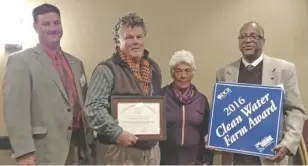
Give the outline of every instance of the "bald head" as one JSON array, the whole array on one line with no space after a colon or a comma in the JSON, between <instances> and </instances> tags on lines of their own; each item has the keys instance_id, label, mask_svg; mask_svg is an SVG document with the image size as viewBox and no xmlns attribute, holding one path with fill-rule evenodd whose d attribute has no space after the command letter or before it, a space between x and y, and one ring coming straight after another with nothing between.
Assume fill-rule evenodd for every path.
<instances>
[{"instance_id":1,"label":"bald head","mask_svg":"<svg viewBox=\"0 0 308 166\"><path fill-rule=\"evenodd\" d=\"M247 61L252 62L257 59L261 55L263 51L263 47L265 42L264 37L264 31L262 27L256 22L252 21L246 23L241 27L239 37L238 35L239 43L239 48L242 53L243 56Z\"/></svg>"},{"instance_id":2,"label":"bald head","mask_svg":"<svg viewBox=\"0 0 308 166\"><path fill-rule=\"evenodd\" d=\"M256 30L259 34L260 35L264 37L264 30L257 22L253 21L248 21L250 22L246 22L242 27L241 26L240 33L244 31L246 30L244 29L247 29L252 28Z\"/></svg>"}]
</instances>

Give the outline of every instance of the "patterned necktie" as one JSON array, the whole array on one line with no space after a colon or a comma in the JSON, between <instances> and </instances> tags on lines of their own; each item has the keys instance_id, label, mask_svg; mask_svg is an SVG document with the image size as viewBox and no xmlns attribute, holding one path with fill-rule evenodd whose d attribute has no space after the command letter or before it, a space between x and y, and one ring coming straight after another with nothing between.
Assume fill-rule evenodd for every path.
<instances>
[{"instance_id":1,"label":"patterned necktie","mask_svg":"<svg viewBox=\"0 0 308 166\"><path fill-rule=\"evenodd\" d=\"M55 58L57 65L59 75L62 82L67 95L70 102L73 108L73 123L72 128L73 126L73 131L76 131L81 127L82 123L81 119L81 115L80 110L81 112L81 107L79 102L77 93L76 89L76 85L74 83L74 78L72 74L70 71L68 64L66 66L66 60L65 60L63 55L59 55L55 57Z\"/></svg>"},{"instance_id":2,"label":"patterned necktie","mask_svg":"<svg viewBox=\"0 0 308 166\"><path fill-rule=\"evenodd\" d=\"M251 71L254 67L253 65L249 64L249 66L248 64L246 68L249 70L247 71Z\"/></svg>"}]
</instances>

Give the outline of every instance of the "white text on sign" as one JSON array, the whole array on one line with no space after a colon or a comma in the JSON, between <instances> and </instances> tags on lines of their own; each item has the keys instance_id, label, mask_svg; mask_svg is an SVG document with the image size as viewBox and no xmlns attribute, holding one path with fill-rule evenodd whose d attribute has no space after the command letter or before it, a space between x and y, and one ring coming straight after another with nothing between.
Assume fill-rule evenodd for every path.
<instances>
[{"instance_id":1,"label":"white text on sign","mask_svg":"<svg viewBox=\"0 0 308 166\"><path fill-rule=\"evenodd\" d=\"M271 115L271 113L276 111L278 109L276 105L273 100L270 100L270 96L268 93L258 99L254 102L250 102L238 111L240 111L244 114L236 116L230 123L224 124L226 123L221 123L216 129L216 135L219 137L223 137L227 147L234 143L241 137L246 134L250 130L259 124L264 120ZM228 105L228 107L224 109L224 112L227 112L227 116L228 116L233 112L240 108L241 106L245 104L245 99L240 96L237 100ZM235 132L233 132L232 129L237 128L243 123L243 116L248 119L248 121L249 127L244 124L243 125L243 126ZM268 103L271 105L264 110L260 110L261 107ZM263 111L262 112L253 117L254 113L260 111L258 112ZM229 132L230 134L232 131L232 134L230 136Z\"/></svg>"}]
</instances>

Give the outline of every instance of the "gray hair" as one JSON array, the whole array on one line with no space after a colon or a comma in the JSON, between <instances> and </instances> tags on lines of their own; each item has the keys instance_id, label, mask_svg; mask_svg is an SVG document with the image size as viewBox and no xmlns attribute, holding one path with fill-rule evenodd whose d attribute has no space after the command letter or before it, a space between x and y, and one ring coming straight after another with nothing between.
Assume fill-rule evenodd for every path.
<instances>
[{"instance_id":1,"label":"gray hair","mask_svg":"<svg viewBox=\"0 0 308 166\"><path fill-rule=\"evenodd\" d=\"M142 27L144 32L144 35L145 37L147 32L145 24L142 18L140 17L135 13L130 13L120 18L116 24L113 29L114 39L114 41L117 45L119 42L119 41L121 30L123 27L124 26L129 26L133 28L136 27Z\"/></svg>"},{"instance_id":2,"label":"gray hair","mask_svg":"<svg viewBox=\"0 0 308 166\"><path fill-rule=\"evenodd\" d=\"M191 52L185 50L182 50L175 52L174 55L173 54L169 63L170 70L171 74L172 74L177 64L181 63L185 63L189 65L193 70L194 71L196 70L196 66L195 62L194 57Z\"/></svg>"}]
</instances>

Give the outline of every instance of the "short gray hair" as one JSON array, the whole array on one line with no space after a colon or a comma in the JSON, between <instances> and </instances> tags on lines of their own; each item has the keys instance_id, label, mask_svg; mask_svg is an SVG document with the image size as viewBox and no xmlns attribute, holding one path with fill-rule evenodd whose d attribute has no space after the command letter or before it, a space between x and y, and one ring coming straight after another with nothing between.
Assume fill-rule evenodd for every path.
<instances>
[{"instance_id":1,"label":"short gray hair","mask_svg":"<svg viewBox=\"0 0 308 166\"><path fill-rule=\"evenodd\" d=\"M120 18L116 24L113 29L114 38L114 42L117 44L119 43L119 39L121 30L123 26L129 26L133 28L136 27L142 27L144 32L145 37L147 32L145 24L142 18L135 13L130 13Z\"/></svg>"},{"instance_id":2,"label":"short gray hair","mask_svg":"<svg viewBox=\"0 0 308 166\"><path fill-rule=\"evenodd\" d=\"M185 63L189 65L193 70L194 71L196 70L196 66L195 62L194 57L191 52L185 50L181 50L179 51L178 51L173 54L169 63L170 70L171 74L173 73L174 69L175 68L177 64L181 63Z\"/></svg>"}]
</instances>

